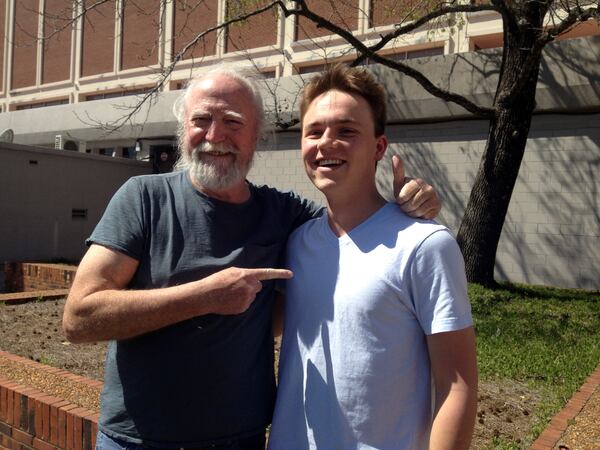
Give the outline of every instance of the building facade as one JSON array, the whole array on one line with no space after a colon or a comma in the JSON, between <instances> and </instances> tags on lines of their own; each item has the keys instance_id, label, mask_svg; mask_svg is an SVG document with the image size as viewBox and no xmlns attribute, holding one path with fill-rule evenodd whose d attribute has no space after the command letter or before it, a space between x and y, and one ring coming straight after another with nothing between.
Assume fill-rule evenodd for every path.
<instances>
[{"instance_id":1,"label":"building facade","mask_svg":"<svg viewBox=\"0 0 600 450\"><path fill-rule=\"evenodd\" d=\"M107 170L115 170L122 158L149 160L152 165L139 170L168 171L173 161L176 123L171 109L189 75L225 61L254 66L265 74L264 93L270 123L285 122L298 114L297 96L305 75L323 68L327 63L354 57L341 40L304 21L269 10L217 32L210 28L240 13L233 6L251 2L216 0L109 0L82 16L83 8L98 1L44 0L0 0L0 21L5 38L0 50L0 139L30 146L57 147L63 151L42 150L43 157L58 161L70 150L113 158L89 157L93 161L111 160ZM600 162L600 35L596 23L588 21L545 49L536 94L537 105L526 152L497 253L496 276L501 279L571 287L600 288L600 178L596 175ZM463 109L427 94L415 81L385 68L373 67L389 93L388 157L378 167L380 191L389 191L391 153L398 153L405 159L409 173L430 180L440 192L444 206L440 221L457 231L487 137L488 122L475 119ZM390 43L382 51L429 75L441 86L487 106L492 104L500 67L501 21L490 12L462 16L453 29L421 30ZM8 218L20 214L35 216L40 229L53 230L57 227L51 214L38 215L37 192L52 193L52 183L62 178L60 164L31 164L42 156L28 157L22 148L0 150L1 169L5 171L0 191L12 193L14 201L0 205ZM249 179L283 189L291 189L316 201L323 200L304 175L299 156L299 127L277 128L260 145ZM407 12L397 7L411 3L392 0L336 0L334 10L329 1L308 1L316 10L368 43L392 28ZM66 227L87 225L72 212L87 208L77 195L80 185L68 185L73 196L60 214ZM38 177L51 177L43 189L32 190L29 210L18 196L31 184L22 169ZM140 105L145 93L156 87L159 74L175 60L179 61L157 95ZM91 175L102 185L103 172L91 163L77 182L85 184ZM48 241L47 235L29 230L29 241ZM84 154L72 154L68 161L87 161ZM206 31L194 46L187 46L202 30ZM65 249L57 244L51 251L61 256ZM69 165L77 175L85 169ZM88 227L94 222L91 206ZM5 226L20 228L13 221Z\"/></svg>"},{"instance_id":2,"label":"building facade","mask_svg":"<svg viewBox=\"0 0 600 450\"><path fill-rule=\"evenodd\" d=\"M109 0L103 2L76 0L0 0L0 26L5 37L0 50L0 114L0 126L11 129L16 143L56 147L103 155L127 157L163 155L173 146L172 117L164 118L170 125L156 126L137 116L133 121L138 125L117 133L98 133L99 126L117 122L129 113L126 107L153 89L173 100L168 94L181 88L192 73L222 62L232 62L255 66L268 78L279 78L321 70L329 62L353 58L354 54L342 40L303 18L285 17L278 9L271 9L215 31L217 25L268 3L264 0L245 2L229 0ZM434 30L425 28L391 42L380 52L400 60L453 54L501 46L502 23L494 13L476 13L457 18L454 24ZM313 0L307 2L312 9L343 28L349 30L367 44L411 18L413 2L394 0L346 0L334 1ZM52 106L64 106L50 111L56 111L61 121L46 123L42 130L25 129L20 120L28 115L14 113ZM589 22L570 32L565 38L599 33L597 24ZM165 83L159 83L160 76L176 60L177 64ZM73 125L65 127L64 115L74 115ZM107 102L111 105L125 105L123 109L99 105Z\"/></svg>"}]
</instances>

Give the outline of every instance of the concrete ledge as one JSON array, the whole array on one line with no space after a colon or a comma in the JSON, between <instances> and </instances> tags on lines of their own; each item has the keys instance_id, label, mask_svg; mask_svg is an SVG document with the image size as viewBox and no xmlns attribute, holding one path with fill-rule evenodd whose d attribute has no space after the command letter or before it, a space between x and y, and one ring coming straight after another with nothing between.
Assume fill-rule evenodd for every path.
<instances>
[{"instance_id":1,"label":"concrete ledge","mask_svg":"<svg viewBox=\"0 0 600 450\"><path fill-rule=\"evenodd\" d=\"M14 293L0 294L0 303L11 304L20 304L35 301L53 300L63 298L67 296L69 292L69 289L56 289L50 290L37 291Z\"/></svg>"}]
</instances>

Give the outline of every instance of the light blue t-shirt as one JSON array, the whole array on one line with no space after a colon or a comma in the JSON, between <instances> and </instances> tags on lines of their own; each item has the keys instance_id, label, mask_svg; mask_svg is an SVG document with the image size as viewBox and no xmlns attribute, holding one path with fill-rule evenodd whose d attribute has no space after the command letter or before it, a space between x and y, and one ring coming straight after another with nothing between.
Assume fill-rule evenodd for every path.
<instances>
[{"instance_id":1,"label":"light blue t-shirt","mask_svg":"<svg viewBox=\"0 0 600 450\"><path fill-rule=\"evenodd\" d=\"M404 215L394 204L387 204L348 234L338 238L330 229L326 215L308 222L295 231L288 242L288 266L295 274L287 283L284 331L281 353L278 392L269 445L270 450L307 449L415 449L427 447L432 415L430 367L425 335L462 329L472 325L462 256L456 242L446 228L431 221L416 220Z\"/></svg>"}]
</instances>

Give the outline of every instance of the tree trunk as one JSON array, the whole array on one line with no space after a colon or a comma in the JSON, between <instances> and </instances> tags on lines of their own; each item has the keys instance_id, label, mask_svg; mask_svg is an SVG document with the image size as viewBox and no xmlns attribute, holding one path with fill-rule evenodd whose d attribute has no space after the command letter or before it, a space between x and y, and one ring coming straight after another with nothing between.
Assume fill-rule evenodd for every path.
<instances>
[{"instance_id":1,"label":"tree trunk","mask_svg":"<svg viewBox=\"0 0 600 450\"><path fill-rule=\"evenodd\" d=\"M533 55L525 50L532 47L534 36L524 36L524 32L513 35L508 31L504 32L509 33L503 66L500 76L494 116L491 120L488 139L458 234L457 239L464 256L468 281L491 287L495 286L494 269L498 244L513 190L524 153L531 122L531 118L535 105L535 91L541 58L541 54ZM517 78L522 74L526 58L537 57L536 64L523 89L518 92L513 93Z\"/></svg>"}]
</instances>

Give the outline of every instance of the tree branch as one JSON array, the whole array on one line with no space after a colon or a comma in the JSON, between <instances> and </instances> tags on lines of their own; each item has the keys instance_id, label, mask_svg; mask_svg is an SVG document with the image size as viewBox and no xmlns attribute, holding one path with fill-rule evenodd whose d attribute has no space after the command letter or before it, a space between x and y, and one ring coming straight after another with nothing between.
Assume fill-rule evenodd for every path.
<instances>
[{"instance_id":1,"label":"tree branch","mask_svg":"<svg viewBox=\"0 0 600 450\"><path fill-rule=\"evenodd\" d=\"M311 11L304 0L295 1L300 7L293 10L289 10L289 14L299 15L307 18L341 37L351 45L362 55L372 59L381 64L394 69L414 79L428 92L433 95L443 99L457 104L473 114L485 118L491 118L493 109L479 106L460 95L440 88L436 86L425 76L420 72L402 63L388 59L379 55L357 38L349 31L338 26Z\"/></svg>"},{"instance_id":2,"label":"tree branch","mask_svg":"<svg viewBox=\"0 0 600 450\"><path fill-rule=\"evenodd\" d=\"M454 103L462 107L473 114L482 118L490 119L493 115L493 108L482 107L470 101L463 96L441 88L435 85L424 75L419 71L399 62L383 57L375 53L368 55L368 57L381 64L401 72L417 81L425 90L434 96L442 99L446 101Z\"/></svg>"},{"instance_id":3,"label":"tree branch","mask_svg":"<svg viewBox=\"0 0 600 450\"><path fill-rule=\"evenodd\" d=\"M177 53L173 59L173 65L183 59L183 55L191 48L195 46L202 38L211 32L219 30L235 23L244 21L254 16L273 8L278 5L282 8L284 7L282 0L275 0L262 7L251 12L242 14L209 28L198 34L194 39L189 42ZM174 70L172 68L169 74Z\"/></svg>"},{"instance_id":4,"label":"tree branch","mask_svg":"<svg viewBox=\"0 0 600 450\"><path fill-rule=\"evenodd\" d=\"M578 24L586 21L592 19L600 20L600 7L591 7L584 10L579 7L574 11L570 11L568 15L557 25L546 29L540 38L545 43L543 44L550 42L560 35L569 30Z\"/></svg>"},{"instance_id":5,"label":"tree branch","mask_svg":"<svg viewBox=\"0 0 600 450\"><path fill-rule=\"evenodd\" d=\"M502 15L504 24L505 27L509 27L515 30L518 26L518 21L513 11L509 6L505 0L490 0L492 4L496 7L498 12Z\"/></svg>"},{"instance_id":6,"label":"tree branch","mask_svg":"<svg viewBox=\"0 0 600 450\"><path fill-rule=\"evenodd\" d=\"M70 27L77 23L80 19L85 18L86 14L91 11L106 3L111 0L97 0L87 6L84 2L78 1L74 1L72 11L78 11L73 17L66 20L64 25L54 29L51 33L42 35L40 38L46 40L51 38L57 34ZM37 13L45 17L45 12L41 11ZM57 18L64 19L61 17L54 17L54 19L59 19ZM82 8L78 8L79 5ZM44 31L45 34L45 28Z\"/></svg>"},{"instance_id":7,"label":"tree branch","mask_svg":"<svg viewBox=\"0 0 600 450\"><path fill-rule=\"evenodd\" d=\"M584 10L578 6L575 11L570 11L568 15L555 26L548 28L543 31L530 50L530 54L522 68L520 75L516 81L510 95L503 98L503 103L510 103L526 85L533 70L538 67L542 52L545 45L552 41L558 36L569 30L576 25L599 16L599 8L588 8Z\"/></svg>"},{"instance_id":8,"label":"tree branch","mask_svg":"<svg viewBox=\"0 0 600 450\"><path fill-rule=\"evenodd\" d=\"M264 6L251 12L239 15L207 29L198 34L179 51L173 56L172 61L161 70L159 78L156 85L142 97L130 111L128 114L115 121L104 124L103 128L107 130L109 134L115 131L128 122L132 120L133 116L141 110L143 105L149 101L161 91L166 82L174 71L178 62L183 60L185 53L196 45L202 39L210 33L224 28L232 24L246 20L251 17L262 13L277 6L284 7L282 0L275 0Z\"/></svg>"},{"instance_id":9,"label":"tree branch","mask_svg":"<svg viewBox=\"0 0 600 450\"><path fill-rule=\"evenodd\" d=\"M457 13L464 13L486 11L493 11L500 12L498 7L489 4L485 5L479 5L461 4L437 9L423 16L407 25L397 25L395 30L382 36L377 44L369 47L373 52L381 50L387 43L401 35L406 34L415 30L435 19L448 14Z\"/></svg>"}]
</instances>

